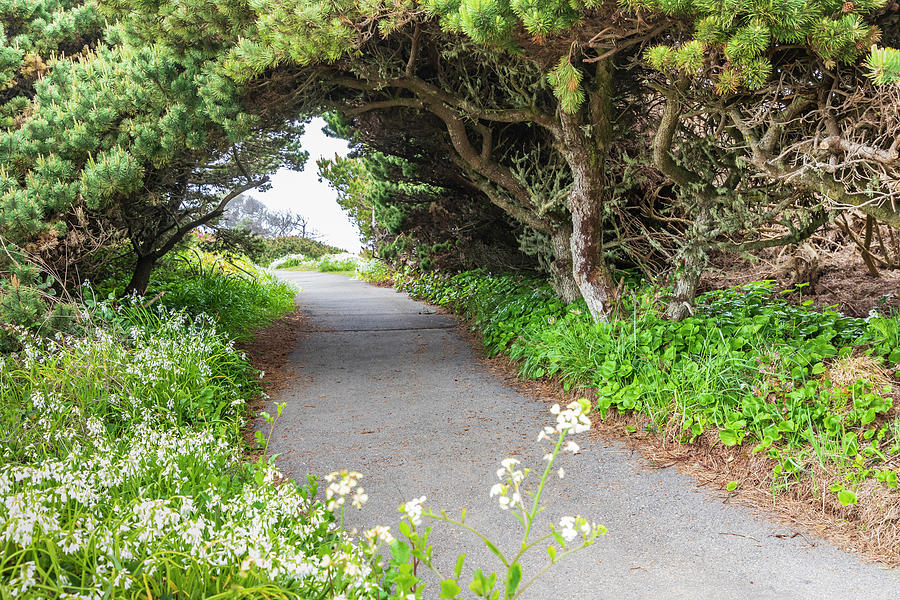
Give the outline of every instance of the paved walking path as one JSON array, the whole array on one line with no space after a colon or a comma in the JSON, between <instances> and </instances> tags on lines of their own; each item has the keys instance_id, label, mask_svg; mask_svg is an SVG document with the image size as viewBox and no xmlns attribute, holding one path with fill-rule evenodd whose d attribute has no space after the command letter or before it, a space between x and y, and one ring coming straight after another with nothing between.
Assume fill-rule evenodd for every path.
<instances>
[{"instance_id":1,"label":"paved walking path","mask_svg":"<svg viewBox=\"0 0 900 600\"><path fill-rule=\"evenodd\" d=\"M519 394L484 369L477 352L455 331L456 320L390 289L378 288L342 276L310 272L279 272L279 276L303 288L296 298L311 324L289 359L297 375L275 400L288 402L270 446L284 472L302 480L307 472L321 474L344 468L360 471L370 500L362 512L350 512L350 526L362 528L388 523L396 533L397 506L414 497L427 495L429 507L456 512L465 506L469 523L482 528L508 549L518 544L518 523L487 496L501 458L514 456L536 469L543 465L535 434L551 419L544 401ZM775 538L788 530L698 489L693 481L672 469L648 470L622 446L579 435L583 454L566 459L567 478L551 482L546 493L549 520L577 512L609 527L609 534L592 547L557 566L527 592L527 599L623 599L900 599L900 573L870 565L819 540L813 548L802 538ZM434 536L436 553L450 572L456 556L451 549L467 551L467 567L484 566L501 571L479 540L438 523ZM544 560L526 564L525 576ZM426 598L438 598L434 587Z\"/></svg>"}]
</instances>

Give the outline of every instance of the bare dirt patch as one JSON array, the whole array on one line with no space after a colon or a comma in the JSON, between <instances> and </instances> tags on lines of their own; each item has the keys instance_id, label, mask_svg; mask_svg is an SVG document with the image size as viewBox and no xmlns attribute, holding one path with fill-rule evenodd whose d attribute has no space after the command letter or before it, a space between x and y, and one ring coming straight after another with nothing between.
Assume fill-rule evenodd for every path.
<instances>
[{"instance_id":1,"label":"bare dirt patch","mask_svg":"<svg viewBox=\"0 0 900 600\"><path fill-rule=\"evenodd\" d=\"M900 311L900 270L880 269L878 278L870 274L854 245L834 240L837 234L831 232L813 243L763 251L754 256L739 256L732 253L717 253L711 257L711 266L701 279L701 291L730 288L756 281L776 280L780 290L792 289L799 283L809 283L799 291L787 296L793 302L810 300L819 308L834 307L843 314L854 317L866 317L872 309L883 311Z\"/></svg>"}]
</instances>

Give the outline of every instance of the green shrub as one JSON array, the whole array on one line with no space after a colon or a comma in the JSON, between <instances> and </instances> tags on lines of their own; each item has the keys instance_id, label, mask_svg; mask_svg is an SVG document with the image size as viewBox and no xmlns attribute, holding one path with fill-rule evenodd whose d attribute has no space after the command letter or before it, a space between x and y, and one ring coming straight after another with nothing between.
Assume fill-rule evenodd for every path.
<instances>
[{"instance_id":1,"label":"green shrub","mask_svg":"<svg viewBox=\"0 0 900 600\"><path fill-rule=\"evenodd\" d=\"M301 254L288 254L277 259L271 262L268 267L270 269L286 269L300 267L307 267L311 270L315 270L316 261L315 259Z\"/></svg>"},{"instance_id":2,"label":"green shrub","mask_svg":"<svg viewBox=\"0 0 900 600\"><path fill-rule=\"evenodd\" d=\"M362 260L357 264L355 276L359 279L374 284L388 284L393 283L394 271L386 262L378 259L369 259L367 260Z\"/></svg>"},{"instance_id":3,"label":"green shrub","mask_svg":"<svg viewBox=\"0 0 900 600\"><path fill-rule=\"evenodd\" d=\"M341 254L331 254L320 257L316 262L316 267L319 272L340 272L355 271L356 267L360 260L358 256L345 253Z\"/></svg>"},{"instance_id":4,"label":"green shrub","mask_svg":"<svg viewBox=\"0 0 900 600\"><path fill-rule=\"evenodd\" d=\"M297 236L282 236L274 238L262 238L265 249L259 260L260 264L268 264L280 257L290 254L301 254L310 258L315 259L327 254L341 253L342 249L314 240Z\"/></svg>"},{"instance_id":5,"label":"green shrub","mask_svg":"<svg viewBox=\"0 0 900 600\"><path fill-rule=\"evenodd\" d=\"M361 260L359 256L347 253L340 253L338 254L330 254L319 257L315 259L301 254L293 254L284 256L270 263L269 268L274 269L315 270L322 272L350 272L354 271Z\"/></svg>"},{"instance_id":6,"label":"green shrub","mask_svg":"<svg viewBox=\"0 0 900 600\"><path fill-rule=\"evenodd\" d=\"M77 325L77 309L72 303L59 300L56 296L53 278L44 273L13 246L6 248L0 247L0 353L20 349L25 340L32 336L50 336L56 333L69 331Z\"/></svg>"},{"instance_id":7,"label":"green shrub","mask_svg":"<svg viewBox=\"0 0 900 600\"><path fill-rule=\"evenodd\" d=\"M856 351L893 366L900 362L900 326L897 319L875 316L869 320L845 317L833 310L815 311L810 301L793 306L767 282L709 293L698 299L694 315L679 323L664 320L655 290L637 289L626 295L614 321L594 323L581 300L565 308L541 280L473 271L450 276L438 273L397 273L397 286L417 297L446 307L470 320L480 333L488 355L506 352L518 363L522 375L529 378L558 377L566 388L596 389L596 408L603 417L612 409L646 413L653 428L674 423L687 444L708 431L716 432L720 442L727 446L751 443L753 452L763 452L778 463L772 480L780 486L807 475L818 464L843 473L853 486L871 476L896 489L897 471L889 465L900 452L900 438L892 421L885 419L893 407L890 391L863 380L845 386L835 385L826 376L831 365Z\"/></svg>"}]
</instances>

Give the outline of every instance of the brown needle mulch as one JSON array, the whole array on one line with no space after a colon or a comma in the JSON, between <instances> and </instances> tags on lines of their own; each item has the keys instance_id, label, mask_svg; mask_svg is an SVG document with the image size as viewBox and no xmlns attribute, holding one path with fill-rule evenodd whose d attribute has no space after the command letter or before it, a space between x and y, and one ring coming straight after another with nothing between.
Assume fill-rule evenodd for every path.
<instances>
[{"instance_id":1,"label":"brown needle mulch","mask_svg":"<svg viewBox=\"0 0 900 600\"><path fill-rule=\"evenodd\" d=\"M253 367L264 374L261 383L265 395L272 396L278 391L284 388L288 380L294 376L294 370L287 366L288 358L295 348L298 340L304 332L310 329L308 319L298 308L294 311L278 319L268 326L258 331L252 341L235 344L238 348L246 353ZM257 395L248 401L248 420L244 430L244 437L248 448L254 448L256 444L254 436L258 424L254 417L267 408L270 399L262 395ZM248 458L256 459L258 452L248 452Z\"/></svg>"},{"instance_id":2,"label":"brown needle mulch","mask_svg":"<svg viewBox=\"0 0 900 600\"><path fill-rule=\"evenodd\" d=\"M860 503L856 506L842 506L828 489L829 484L843 480L838 474L821 469L773 496L772 469L777 463L763 453L751 454L752 444L729 448L721 444L715 431L707 431L692 443L681 443L682 434L673 418L667 428L659 430L647 416L638 413L620 414L611 408L604 421L595 416L591 433L596 439L619 442L643 458L646 468L662 469L672 467L696 480L701 488L727 502L733 502L752 509L765 518L773 519L793 529L787 537L801 537L812 547L822 538L845 551L858 554L865 560L896 569L900 567L900 499L897 492L870 479L856 490ZM581 397L595 398L594 389L579 389L566 392L559 380L523 380L519 378L517 364L503 355L485 360L486 367L519 392L542 398L548 405L554 403L564 404ZM740 482L738 488L730 493L725 487L732 481ZM480 345L480 340L465 327L472 341ZM900 413L896 408L891 413L892 417Z\"/></svg>"}]
</instances>

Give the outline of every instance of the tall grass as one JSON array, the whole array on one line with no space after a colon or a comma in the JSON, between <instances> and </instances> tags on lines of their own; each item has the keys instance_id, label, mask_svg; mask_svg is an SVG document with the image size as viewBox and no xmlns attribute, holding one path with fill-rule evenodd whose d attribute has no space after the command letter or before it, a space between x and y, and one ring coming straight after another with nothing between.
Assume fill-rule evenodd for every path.
<instances>
[{"instance_id":1,"label":"tall grass","mask_svg":"<svg viewBox=\"0 0 900 600\"><path fill-rule=\"evenodd\" d=\"M255 267L247 260L226 259L207 253L184 253L171 262L166 268L158 270L147 293L150 297L162 292L161 302L171 308L182 310L193 316L204 314L213 319L219 331L232 338L242 341L252 336L253 332L266 325L278 317L294 309L294 298L296 291L290 284L279 280L273 275Z\"/></svg>"}]
</instances>

